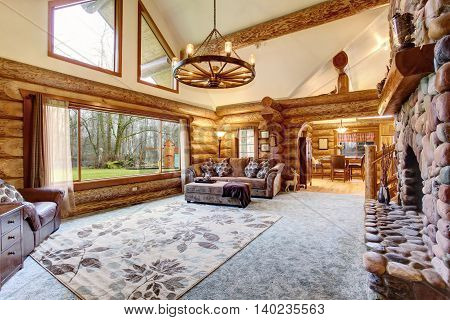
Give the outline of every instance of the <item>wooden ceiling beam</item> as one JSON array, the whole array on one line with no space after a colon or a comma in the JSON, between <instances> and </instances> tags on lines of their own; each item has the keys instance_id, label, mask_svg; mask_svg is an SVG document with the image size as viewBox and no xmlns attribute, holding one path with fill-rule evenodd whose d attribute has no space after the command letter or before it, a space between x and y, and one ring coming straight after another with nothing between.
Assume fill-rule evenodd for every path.
<instances>
[{"instance_id":1,"label":"wooden ceiling beam","mask_svg":"<svg viewBox=\"0 0 450 320\"><path fill-rule=\"evenodd\" d=\"M390 0L333 0L324 2L289 14L284 16L267 21L235 32L224 36L225 40L233 42L233 49L236 49L256 44L260 42L272 39L296 32L314 27L354 15L373 8L388 4ZM217 45L216 41L211 41L210 49Z\"/></svg>"}]
</instances>

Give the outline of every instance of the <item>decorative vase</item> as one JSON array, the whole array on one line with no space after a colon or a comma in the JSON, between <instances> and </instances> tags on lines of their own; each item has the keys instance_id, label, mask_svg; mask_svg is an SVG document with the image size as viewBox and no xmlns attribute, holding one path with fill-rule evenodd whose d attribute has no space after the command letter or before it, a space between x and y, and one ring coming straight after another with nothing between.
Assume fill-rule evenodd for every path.
<instances>
[{"instance_id":1,"label":"decorative vase","mask_svg":"<svg viewBox=\"0 0 450 320\"><path fill-rule=\"evenodd\" d=\"M407 12L402 14L398 12L393 15L392 20L392 28L395 48L399 51L409 48L415 47L413 35L415 28L413 21L414 17L411 13Z\"/></svg>"},{"instance_id":2,"label":"decorative vase","mask_svg":"<svg viewBox=\"0 0 450 320\"><path fill-rule=\"evenodd\" d=\"M390 194L389 188L387 187L383 187L383 195L385 199L385 203L388 204L389 204L391 199Z\"/></svg>"},{"instance_id":3,"label":"decorative vase","mask_svg":"<svg viewBox=\"0 0 450 320\"><path fill-rule=\"evenodd\" d=\"M384 187L380 185L380 188L378 192L378 202L381 203L385 203L385 198L384 191Z\"/></svg>"}]
</instances>

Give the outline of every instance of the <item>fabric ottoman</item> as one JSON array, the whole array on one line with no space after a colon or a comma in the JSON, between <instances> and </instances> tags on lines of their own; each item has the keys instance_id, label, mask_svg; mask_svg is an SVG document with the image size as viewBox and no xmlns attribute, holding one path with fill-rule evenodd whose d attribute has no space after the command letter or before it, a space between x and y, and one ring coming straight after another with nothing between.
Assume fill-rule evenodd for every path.
<instances>
[{"instance_id":1,"label":"fabric ottoman","mask_svg":"<svg viewBox=\"0 0 450 320\"><path fill-rule=\"evenodd\" d=\"M195 202L209 204L215 204L237 206L241 207L240 199L229 197L223 197L223 186L229 182L216 181L216 182L211 184L203 183L197 183L193 182L186 185L185 188L185 200L188 202Z\"/></svg>"}]
</instances>

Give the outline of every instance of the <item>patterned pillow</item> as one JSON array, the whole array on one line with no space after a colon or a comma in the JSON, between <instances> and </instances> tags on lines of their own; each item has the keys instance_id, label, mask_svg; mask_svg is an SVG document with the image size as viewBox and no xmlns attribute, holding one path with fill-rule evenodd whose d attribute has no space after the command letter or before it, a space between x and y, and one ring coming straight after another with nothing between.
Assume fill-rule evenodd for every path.
<instances>
[{"instance_id":1,"label":"patterned pillow","mask_svg":"<svg viewBox=\"0 0 450 320\"><path fill-rule=\"evenodd\" d=\"M15 187L11 185L0 179L0 203L21 202L25 201L21 194L17 191Z\"/></svg>"},{"instance_id":2,"label":"patterned pillow","mask_svg":"<svg viewBox=\"0 0 450 320\"><path fill-rule=\"evenodd\" d=\"M223 177L230 176L232 172L233 169L229 161L230 160L229 158L221 161L220 163L216 164L216 172L219 177Z\"/></svg>"},{"instance_id":3,"label":"patterned pillow","mask_svg":"<svg viewBox=\"0 0 450 320\"><path fill-rule=\"evenodd\" d=\"M257 174L257 178L260 179L264 179L266 178L269 171L271 167L271 165L270 160L266 160L260 163L260 169Z\"/></svg>"},{"instance_id":4,"label":"patterned pillow","mask_svg":"<svg viewBox=\"0 0 450 320\"><path fill-rule=\"evenodd\" d=\"M208 173L211 176L216 176L216 172L215 169L216 165L214 162L212 158L211 158L206 162L205 162L201 165L201 169L204 174Z\"/></svg>"},{"instance_id":5,"label":"patterned pillow","mask_svg":"<svg viewBox=\"0 0 450 320\"><path fill-rule=\"evenodd\" d=\"M257 176L257 174L260 168L259 164L256 160L252 159L251 159L247 166L245 168L244 172L246 177L251 178L256 178Z\"/></svg>"}]
</instances>

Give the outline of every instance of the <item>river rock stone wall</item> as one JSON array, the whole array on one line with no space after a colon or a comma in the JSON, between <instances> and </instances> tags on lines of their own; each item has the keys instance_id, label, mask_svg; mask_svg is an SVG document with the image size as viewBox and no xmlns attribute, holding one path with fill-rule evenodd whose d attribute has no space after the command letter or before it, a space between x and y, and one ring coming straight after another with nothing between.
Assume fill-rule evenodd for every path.
<instances>
[{"instance_id":1,"label":"river rock stone wall","mask_svg":"<svg viewBox=\"0 0 450 320\"><path fill-rule=\"evenodd\" d=\"M449 297L450 273L449 269L450 243L449 236L450 222L450 64L449 59L450 39L447 35L437 43L435 59L436 72L422 79L417 89L403 105L399 113L395 117L395 131L396 157L398 165L399 191L400 205L382 205L372 201L366 202L366 241L369 251L364 257L365 268L370 272L370 287L384 297L396 299L428 299Z\"/></svg>"}]
</instances>

